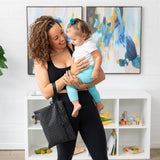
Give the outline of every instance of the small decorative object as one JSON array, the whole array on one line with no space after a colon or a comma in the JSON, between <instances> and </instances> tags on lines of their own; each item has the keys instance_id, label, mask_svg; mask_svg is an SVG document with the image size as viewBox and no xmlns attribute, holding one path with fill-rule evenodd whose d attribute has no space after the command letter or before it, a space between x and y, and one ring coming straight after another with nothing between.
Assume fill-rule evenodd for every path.
<instances>
[{"instance_id":1,"label":"small decorative object","mask_svg":"<svg viewBox=\"0 0 160 160\"><path fill-rule=\"evenodd\" d=\"M46 148L48 147L45 147L35 150L35 154L40 154L51 153L52 151L53 150Z\"/></svg>"},{"instance_id":2,"label":"small decorative object","mask_svg":"<svg viewBox=\"0 0 160 160\"><path fill-rule=\"evenodd\" d=\"M1 45L0 46L0 76L4 75L3 74L2 70L1 69L1 68L5 69L3 68L8 68L8 67L5 63L7 60L4 56L5 53Z\"/></svg>"},{"instance_id":3,"label":"small decorative object","mask_svg":"<svg viewBox=\"0 0 160 160\"><path fill-rule=\"evenodd\" d=\"M112 119L108 118L112 115L109 114L109 111L105 112L107 113L101 114L100 113L101 120L104 126L105 125L106 125L112 122Z\"/></svg>"},{"instance_id":4,"label":"small decorative object","mask_svg":"<svg viewBox=\"0 0 160 160\"><path fill-rule=\"evenodd\" d=\"M125 153L130 154L135 154L143 152L144 151L140 148L136 146L131 146L127 147L124 147L123 150Z\"/></svg>"},{"instance_id":5,"label":"small decorative object","mask_svg":"<svg viewBox=\"0 0 160 160\"><path fill-rule=\"evenodd\" d=\"M136 122L140 121L140 119L141 118L137 117L135 118Z\"/></svg>"},{"instance_id":6,"label":"small decorative object","mask_svg":"<svg viewBox=\"0 0 160 160\"><path fill-rule=\"evenodd\" d=\"M127 122L127 111L124 111L122 114L122 116L123 118L122 117L123 121Z\"/></svg>"},{"instance_id":7,"label":"small decorative object","mask_svg":"<svg viewBox=\"0 0 160 160\"><path fill-rule=\"evenodd\" d=\"M126 125L131 125L131 122L129 121L127 121Z\"/></svg>"},{"instance_id":8,"label":"small decorative object","mask_svg":"<svg viewBox=\"0 0 160 160\"><path fill-rule=\"evenodd\" d=\"M126 122L125 121L121 121L121 125L126 125Z\"/></svg>"},{"instance_id":9,"label":"small decorative object","mask_svg":"<svg viewBox=\"0 0 160 160\"><path fill-rule=\"evenodd\" d=\"M132 122L134 121L134 117L129 117L129 121Z\"/></svg>"},{"instance_id":10,"label":"small decorative object","mask_svg":"<svg viewBox=\"0 0 160 160\"><path fill-rule=\"evenodd\" d=\"M127 124L128 116L127 111L124 111L122 114L122 119L120 121L121 126L122 125L126 125Z\"/></svg>"},{"instance_id":11,"label":"small decorative object","mask_svg":"<svg viewBox=\"0 0 160 160\"><path fill-rule=\"evenodd\" d=\"M32 117L35 121L35 125L36 123L37 125L38 119L35 115L32 115Z\"/></svg>"},{"instance_id":12,"label":"small decorative object","mask_svg":"<svg viewBox=\"0 0 160 160\"><path fill-rule=\"evenodd\" d=\"M137 125L136 121L134 121L133 120L132 125Z\"/></svg>"},{"instance_id":13,"label":"small decorative object","mask_svg":"<svg viewBox=\"0 0 160 160\"><path fill-rule=\"evenodd\" d=\"M81 153L85 151L85 148L83 146L77 145L76 146L74 151L74 155Z\"/></svg>"},{"instance_id":14,"label":"small decorative object","mask_svg":"<svg viewBox=\"0 0 160 160\"><path fill-rule=\"evenodd\" d=\"M143 126L142 120L140 120L139 125L142 126Z\"/></svg>"}]
</instances>

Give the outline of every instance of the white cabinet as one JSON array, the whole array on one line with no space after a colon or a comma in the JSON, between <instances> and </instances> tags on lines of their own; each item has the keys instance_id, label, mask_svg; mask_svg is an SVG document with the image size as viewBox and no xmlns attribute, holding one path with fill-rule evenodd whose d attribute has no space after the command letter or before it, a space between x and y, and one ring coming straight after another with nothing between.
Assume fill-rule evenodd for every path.
<instances>
[{"instance_id":1,"label":"white cabinet","mask_svg":"<svg viewBox=\"0 0 160 160\"><path fill-rule=\"evenodd\" d=\"M134 91L130 90L128 91L105 91L101 92L101 96L103 103L105 107L102 112L104 113L109 111L112 119L112 123L104 126L105 130L107 141L113 129L115 129L117 135L116 154L113 156L109 156L109 159L150 159L150 134L151 112L151 96L145 91ZM25 160L49 160L56 159L57 155L56 147L53 147L52 150L53 152L49 154L39 155L35 154L34 151L36 149L47 146L47 142L40 124L34 124L34 119L32 119L33 112L38 109L43 107L49 104L49 100L44 99L42 96L28 96L25 101L26 107L26 141L25 156ZM137 125L120 125L119 122L122 117L122 112L127 111L129 118L134 113L136 113L138 117L142 120L143 126ZM123 148L127 146L131 146L135 145L143 149L143 153L133 154L128 154L124 153ZM91 159L86 148L86 151L80 154L75 155L72 160L87 160ZM80 144L84 146L84 144L80 136L78 136L78 140L77 144Z\"/></svg>"}]
</instances>

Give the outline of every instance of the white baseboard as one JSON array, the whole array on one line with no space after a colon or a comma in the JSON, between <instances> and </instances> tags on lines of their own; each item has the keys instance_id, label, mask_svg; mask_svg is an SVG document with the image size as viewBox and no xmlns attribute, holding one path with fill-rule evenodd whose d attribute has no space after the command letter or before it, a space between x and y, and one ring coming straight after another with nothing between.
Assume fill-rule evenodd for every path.
<instances>
[{"instance_id":1,"label":"white baseboard","mask_svg":"<svg viewBox=\"0 0 160 160\"><path fill-rule=\"evenodd\" d=\"M25 145L22 143L0 143L0 150L24 150L25 149Z\"/></svg>"},{"instance_id":2,"label":"white baseboard","mask_svg":"<svg viewBox=\"0 0 160 160\"><path fill-rule=\"evenodd\" d=\"M24 150L25 148L25 144L21 143L0 143L0 150ZM160 142L152 142L151 145L150 149L151 147L151 149L156 148L160 148Z\"/></svg>"},{"instance_id":3,"label":"white baseboard","mask_svg":"<svg viewBox=\"0 0 160 160\"><path fill-rule=\"evenodd\" d=\"M151 148L160 148L160 142L156 142L158 141L154 142L151 142Z\"/></svg>"}]
</instances>

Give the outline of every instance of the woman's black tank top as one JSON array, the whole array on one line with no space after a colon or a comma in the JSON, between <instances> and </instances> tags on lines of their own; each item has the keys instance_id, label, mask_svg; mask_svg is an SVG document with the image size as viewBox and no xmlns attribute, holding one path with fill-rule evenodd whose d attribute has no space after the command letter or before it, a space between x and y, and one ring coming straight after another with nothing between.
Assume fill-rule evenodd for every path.
<instances>
[{"instance_id":1,"label":"woman's black tank top","mask_svg":"<svg viewBox=\"0 0 160 160\"><path fill-rule=\"evenodd\" d=\"M58 68L53 64L51 60L47 62L48 64L48 72L50 83L54 82L61 77L66 73L66 71L70 69L70 65L69 67L62 68ZM73 51L67 46L68 49L72 57L72 55ZM73 48L74 50L74 47ZM65 87L64 88L65 90Z\"/></svg>"}]
</instances>

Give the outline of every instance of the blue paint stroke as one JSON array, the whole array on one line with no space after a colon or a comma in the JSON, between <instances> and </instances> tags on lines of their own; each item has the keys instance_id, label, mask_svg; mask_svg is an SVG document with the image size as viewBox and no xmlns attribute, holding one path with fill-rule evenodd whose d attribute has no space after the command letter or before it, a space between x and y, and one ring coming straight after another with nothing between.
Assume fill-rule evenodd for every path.
<instances>
[{"instance_id":1,"label":"blue paint stroke","mask_svg":"<svg viewBox=\"0 0 160 160\"><path fill-rule=\"evenodd\" d=\"M122 13L120 9L121 8L115 8L115 11L117 15L117 17L119 24L119 39L120 43L124 43L125 39L125 38L124 34L125 30L123 26L123 21L122 16L124 16L120 13Z\"/></svg>"},{"instance_id":2,"label":"blue paint stroke","mask_svg":"<svg viewBox=\"0 0 160 160\"><path fill-rule=\"evenodd\" d=\"M128 59L130 61L134 60L137 56L136 48L134 43L131 37L130 36L126 36L126 48L125 59Z\"/></svg>"},{"instance_id":3,"label":"blue paint stroke","mask_svg":"<svg viewBox=\"0 0 160 160\"><path fill-rule=\"evenodd\" d=\"M63 20L59 17L54 16L53 18L56 20L58 20L60 24L63 23Z\"/></svg>"},{"instance_id":4,"label":"blue paint stroke","mask_svg":"<svg viewBox=\"0 0 160 160\"><path fill-rule=\"evenodd\" d=\"M137 53L136 49L135 44L130 36L126 36L126 48L125 59L119 59L119 64L121 67L127 65L128 65L128 61L131 61L132 62L132 66L138 69L140 68L140 58L137 54Z\"/></svg>"}]
</instances>

